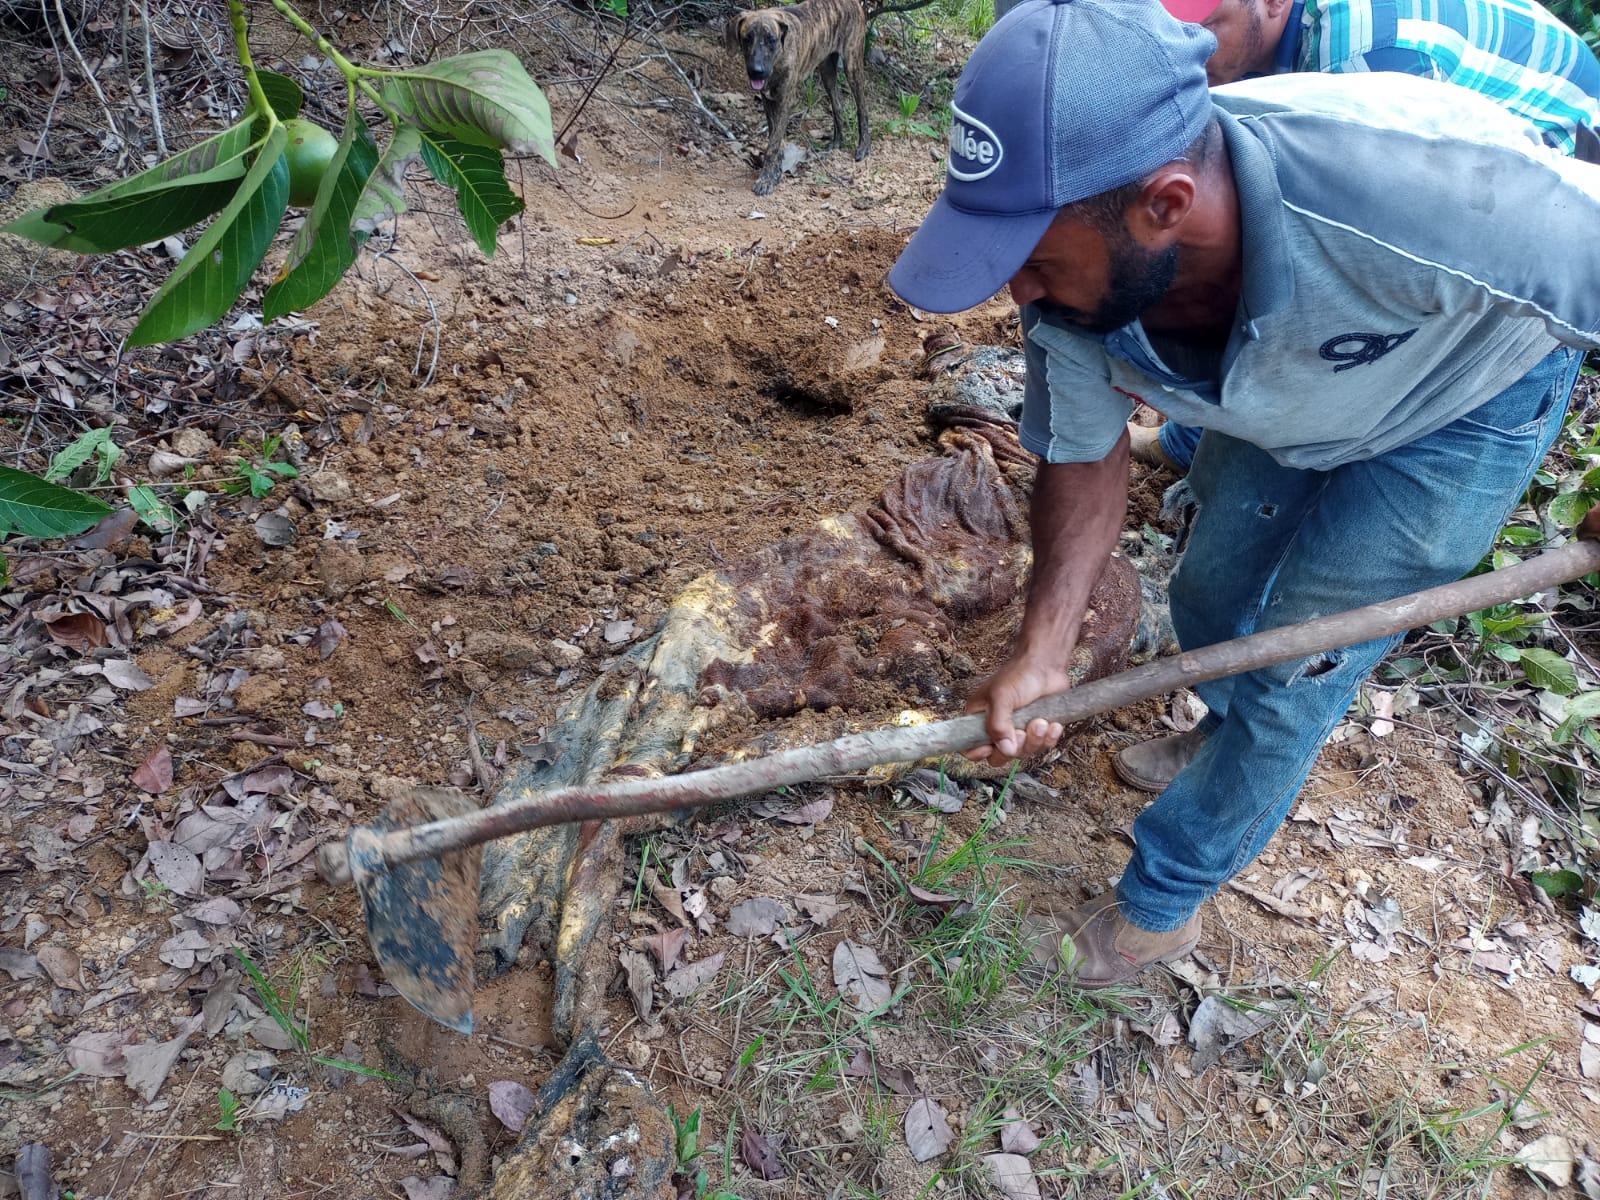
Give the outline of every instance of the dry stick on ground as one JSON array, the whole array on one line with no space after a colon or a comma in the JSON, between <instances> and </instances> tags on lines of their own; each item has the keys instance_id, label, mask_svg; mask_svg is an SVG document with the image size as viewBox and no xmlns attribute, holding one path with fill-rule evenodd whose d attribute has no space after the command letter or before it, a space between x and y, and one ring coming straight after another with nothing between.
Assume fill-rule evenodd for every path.
<instances>
[{"instance_id":1,"label":"dry stick on ground","mask_svg":"<svg viewBox=\"0 0 1600 1200\"><path fill-rule=\"evenodd\" d=\"M650 41L657 49L661 57L678 77L687 90L694 105L707 120L726 140L735 145L739 145L739 140L724 122L709 110L703 101L698 90L670 52L656 35L650 34Z\"/></svg>"},{"instance_id":2,"label":"dry stick on ground","mask_svg":"<svg viewBox=\"0 0 1600 1200\"><path fill-rule=\"evenodd\" d=\"M165 158L168 153L164 133L157 87L155 79L153 59L153 41L151 33L148 0L139 0L144 56L144 77L150 105L153 129L158 156Z\"/></svg>"},{"instance_id":3,"label":"dry stick on ground","mask_svg":"<svg viewBox=\"0 0 1600 1200\"><path fill-rule=\"evenodd\" d=\"M111 135L125 144L126 140L121 131L104 92L81 52L73 35L61 0L55 0L55 8L62 34L82 73L100 103ZM42 11L47 0L40 0ZM48 26L48 12L44 11L45 18Z\"/></svg>"}]
</instances>

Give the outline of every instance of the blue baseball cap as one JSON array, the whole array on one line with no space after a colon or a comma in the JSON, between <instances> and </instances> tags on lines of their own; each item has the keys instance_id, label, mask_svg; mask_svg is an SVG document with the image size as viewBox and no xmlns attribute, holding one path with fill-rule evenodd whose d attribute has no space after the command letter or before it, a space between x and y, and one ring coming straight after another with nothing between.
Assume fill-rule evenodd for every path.
<instances>
[{"instance_id":1,"label":"blue baseball cap","mask_svg":"<svg viewBox=\"0 0 1600 1200\"><path fill-rule=\"evenodd\" d=\"M889 274L889 284L904 301L929 312L950 313L974 307L1000 291L1027 260L1061 207L1126 185L1176 159L1202 134L1213 112L1204 65L1217 45L1211 32L1173 18L1157 0L1026 0L1002 17L976 47L957 84L953 98L946 187Z\"/></svg>"}]
</instances>

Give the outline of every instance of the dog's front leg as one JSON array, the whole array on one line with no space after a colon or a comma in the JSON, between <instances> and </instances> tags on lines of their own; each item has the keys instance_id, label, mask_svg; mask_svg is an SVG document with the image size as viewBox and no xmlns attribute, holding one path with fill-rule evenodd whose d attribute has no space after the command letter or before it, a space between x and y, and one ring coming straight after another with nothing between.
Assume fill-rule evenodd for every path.
<instances>
[{"instance_id":1,"label":"dog's front leg","mask_svg":"<svg viewBox=\"0 0 1600 1200\"><path fill-rule=\"evenodd\" d=\"M782 148L787 127L793 109L793 101L789 95L788 80L784 79L777 90L777 96L765 102L768 125L768 142L762 161L762 167L753 190L756 195L769 195L777 186L782 174Z\"/></svg>"}]
</instances>

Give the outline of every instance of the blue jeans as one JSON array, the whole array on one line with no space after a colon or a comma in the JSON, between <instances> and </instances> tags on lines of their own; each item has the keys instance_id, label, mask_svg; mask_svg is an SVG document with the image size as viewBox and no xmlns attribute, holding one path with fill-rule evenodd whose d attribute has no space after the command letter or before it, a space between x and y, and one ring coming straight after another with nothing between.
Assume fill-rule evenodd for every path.
<instances>
[{"instance_id":1,"label":"blue jeans","mask_svg":"<svg viewBox=\"0 0 1600 1200\"><path fill-rule=\"evenodd\" d=\"M1161 449L1171 463L1181 471L1188 471L1191 467L1203 430L1198 427L1181 425L1172 421L1167 421L1161 427L1158 438Z\"/></svg>"},{"instance_id":2,"label":"blue jeans","mask_svg":"<svg viewBox=\"0 0 1600 1200\"><path fill-rule=\"evenodd\" d=\"M1170 586L1171 613L1180 644L1185 650L1383 600L1458 579L1480 561L1558 434L1582 359L1578 352L1561 349L1546 357L1519 381L1451 425L1383 455L1322 472L1287 469L1250 444L1209 431L1201 443L1189 477L1198 507L1188 547ZM1117 889L1125 917L1146 930L1167 931L1183 925L1205 899L1255 858L1285 819L1325 740L1348 709L1359 687L1400 636L1394 636L1200 686L1209 734L1198 756L1134 822L1136 848Z\"/></svg>"}]
</instances>

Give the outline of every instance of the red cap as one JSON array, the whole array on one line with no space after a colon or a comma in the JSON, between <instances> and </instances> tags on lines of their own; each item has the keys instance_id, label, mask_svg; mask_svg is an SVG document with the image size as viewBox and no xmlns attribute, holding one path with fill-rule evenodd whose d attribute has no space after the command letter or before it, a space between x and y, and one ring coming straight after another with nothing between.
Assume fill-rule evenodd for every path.
<instances>
[{"instance_id":1,"label":"red cap","mask_svg":"<svg viewBox=\"0 0 1600 1200\"><path fill-rule=\"evenodd\" d=\"M1220 4L1220 0L1162 0L1163 5L1170 14L1181 21L1192 23L1202 22L1212 14Z\"/></svg>"}]
</instances>

